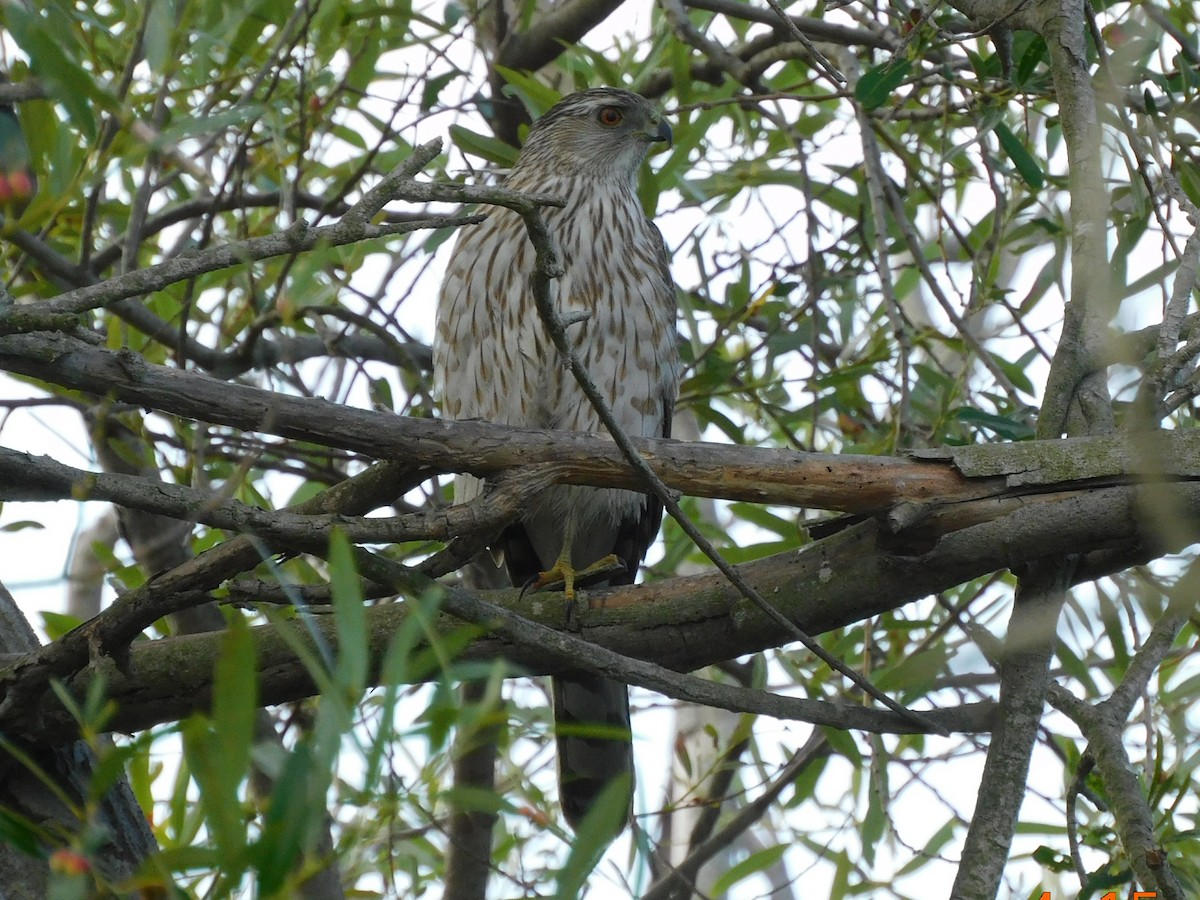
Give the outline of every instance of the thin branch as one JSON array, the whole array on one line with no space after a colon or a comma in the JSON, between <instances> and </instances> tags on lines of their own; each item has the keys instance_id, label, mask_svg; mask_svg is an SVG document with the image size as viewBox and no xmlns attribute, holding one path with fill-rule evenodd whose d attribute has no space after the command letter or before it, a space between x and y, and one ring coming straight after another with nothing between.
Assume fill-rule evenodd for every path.
<instances>
[{"instance_id":1,"label":"thin branch","mask_svg":"<svg viewBox=\"0 0 1200 900\"><path fill-rule=\"evenodd\" d=\"M1000 704L1002 712L990 741L975 810L962 850L962 858L950 896L954 900L967 900L995 896L1005 867L1026 789L1032 749L1036 741L1047 690L1051 684L1049 672L1056 642L1057 617L1066 598L1070 570L1058 559L1051 559L1029 566L1020 579L1001 665Z\"/></svg>"},{"instance_id":2,"label":"thin branch","mask_svg":"<svg viewBox=\"0 0 1200 900\"><path fill-rule=\"evenodd\" d=\"M899 398L895 415L900 438L907 434L911 402L909 363L913 351L911 337L901 312L899 301L896 295L889 262L887 227L887 204L883 185L886 178L883 168L881 151L874 135L873 123L861 104L856 102L854 107L864 154L864 169L871 214L870 222L874 244L873 257L885 308L898 349ZM860 74L858 59L850 57L846 60L851 89L856 90Z\"/></svg>"},{"instance_id":3,"label":"thin branch","mask_svg":"<svg viewBox=\"0 0 1200 900\"><path fill-rule=\"evenodd\" d=\"M155 292L182 281L250 262L305 252L320 246L337 247L374 238L394 236L420 230L453 227L481 222L484 217L477 216L441 216L405 223L347 227L343 222L312 228L301 220L281 232L214 247L192 254L184 254L167 261L92 285L67 292L52 300L28 305L29 311L49 314L86 312L122 300Z\"/></svg>"},{"instance_id":4,"label":"thin branch","mask_svg":"<svg viewBox=\"0 0 1200 900\"><path fill-rule=\"evenodd\" d=\"M417 540L446 540L479 532L496 532L514 518L546 484L554 483L566 467L552 462L513 471L489 482L489 493L469 503L391 517L349 518L342 514L307 514L282 510L267 510L185 486L127 474L90 472L61 464L54 460L0 447L0 500L44 502L57 500L106 501L125 508L258 537L277 546L308 546L314 541L327 542L335 527L358 543L394 543Z\"/></svg>"},{"instance_id":5,"label":"thin branch","mask_svg":"<svg viewBox=\"0 0 1200 900\"><path fill-rule=\"evenodd\" d=\"M789 22L808 38L855 48L889 49L895 45L895 37L884 29L872 30L857 28L815 17L799 16L787 16ZM742 0L686 0L686 5L690 8L705 10L740 19L782 28L777 12L760 8Z\"/></svg>"},{"instance_id":6,"label":"thin branch","mask_svg":"<svg viewBox=\"0 0 1200 900\"><path fill-rule=\"evenodd\" d=\"M1122 738L1126 722L1118 709L1104 704L1091 708L1060 686L1051 685L1049 694L1055 706L1070 716L1080 727L1088 741L1088 752L1104 782L1123 848L1138 884L1154 895L1169 900L1187 900L1188 894L1184 892L1169 864L1166 853L1155 841L1154 815L1132 766Z\"/></svg>"},{"instance_id":7,"label":"thin branch","mask_svg":"<svg viewBox=\"0 0 1200 900\"><path fill-rule=\"evenodd\" d=\"M697 874L704 863L732 844L736 838L760 820L781 795L809 765L829 754L828 739L819 732L814 732L804 746L798 750L762 793L740 809L720 831L691 852L677 868L643 895L643 900L672 900L689 897Z\"/></svg>"},{"instance_id":8,"label":"thin branch","mask_svg":"<svg viewBox=\"0 0 1200 900\"><path fill-rule=\"evenodd\" d=\"M1179 374L1195 360L1200 350L1200 337L1193 337L1177 349L1192 293L1196 285L1198 264L1200 264L1200 229L1195 229L1187 240L1177 268L1170 298L1159 331L1156 360L1148 369L1144 380L1138 391L1137 404L1144 418L1144 424L1154 428L1168 412L1170 407L1165 399L1168 387L1176 385Z\"/></svg>"},{"instance_id":9,"label":"thin branch","mask_svg":"<svg viewBox=\"0 0 1200 900\"><path fill-rule=\"evenodd\" d=\"M891 182L884 182L884 189L895 221L907 243L912 260L921 273L926 286L950 321L955 333L970 346L979 362L985 367L1008 397L1009 403L1015 408L1019 408L1021 404L1018 390L1007 375L983 345L974 331L964 320L945 293L939 281L934 275L925 259L924 251L911 221L906 216L902 201Z\"/></svg>"},{"instance_id":10,"label":"thin branch","mask_svg":"<svg viewBox=\"0 0 1200 900\"><path fill-rule=\"evenodd\" d=\"M1142 886L1158 891L1164 897L1182 900L1184 894L1164 852L1156 846L1153 817L1143 787L1134 775L1122 737L1127 722L1136 703L1144 699L1147 685L1168 656L1179 633L1194 613L1196 592L1200 579L1200 569L1193 565L1171 592L1167 609L1154 625L1148 638L1127 666L1119 684L1109 697L1093 707L1079 700L1061 686L1052 688L1049 696L1052 704L1075 722L1089 742L1088 752L1081 762L1075 781L1081 781L1093 763L1105 783L1125 853ZM1072 815L1068 820L1069 833L1074 834L1075 823Z\"/></svg>"},{"instance_id":11,"label":"thin branch","mask_svg":"<svg viewBox=\"0 0 1200 900\"><path fill-rule=\"evenodd\" d=\"M727 72L736 82L753 88L755 80L748 66L743 60L720 44L704 35L689 19L682 0L659 0L659 4L667 21L678 38L684 43L694 48L713 64Z\"/></svg>"},{"instance_id":12,"label":"thin branch","mask_svg":"<svg viewBox=\"0 0 1200 900\"><path fill-rule=\"evenodd\" d=\"M340 246L374 238L405 234L418 230L458 226L482 222L482 216L441 216L396 223L370 224L371 217L389 200L400 199L415 202L482 203L504 206L520 213L544 205L562 206L559 198L524 194L502 188L448 183L421 183L413 180L414 173L441 150L440 139L415 148L411 158L400 164L335 223L313 228L300 220L281 232L231 243L188 254L113 279L67 292L51 301L27 305L28 310L47 313L81 313L125 299L150 293L191 278L254 261L303 252L319 246Z\"/></svg>"},{"instance_id":13,"label":"thin branch","mask_svg":"<svg viewBox=\"0 0 1200 900\"><path fill-rule=\"evenodd\" d=\"M693 542L739 592L824 663L888 708L925 728L938 729L923 714L912 712L864 679L858 672L831 654L761 596L723 556L683 511L676 498L650 466L617 420L572 347L564 323L554 308L550 288L551 280L561 276L563 272L554 241L537 206L521 214L537 254L533 290L538 313L553 343L626 460L642 481L663 504L664 508Z\"/></svg>"},{"instance_id":14,"label":"thin branch","mask_svg":"<svg viewBox=\"0 0 1200 900\"><path fill-rule=\"evenodd\" d=\"M819 70L838 88L848 83L846 77L836 69L824 55L819 51L793 18L789 16L777 0L767 0L768 5L792 36L805 47Z\"/></svg>"}]
</instances>

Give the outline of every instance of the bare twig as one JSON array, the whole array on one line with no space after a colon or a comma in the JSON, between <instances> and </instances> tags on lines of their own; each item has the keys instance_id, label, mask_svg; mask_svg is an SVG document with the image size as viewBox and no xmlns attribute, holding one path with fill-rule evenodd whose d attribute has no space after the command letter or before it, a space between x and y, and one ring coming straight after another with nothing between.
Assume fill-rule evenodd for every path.
<instances>
[{"instance_id":1,"label":"bare twig","mask_svg":"<svg viewBox=\"0 0 1200 900\"><path fill-rule=\"evenodd\" d=\"M64 499L106 501L119 506L238 533L253 534L278 546L293 543L305 547L315 540L327 542L334 527L344 531L352 541L363 543L392 543L416 540L446 540L479 532L494 532L506 524L548 483L553 483L567 470L562 464L550 463L518 469L490 481L488 495L464 504L389 517L350 518L340 513L316 514L264 509L185 486L127 474L90 472L65 465L54 460L0 447L0 500L49 501Z\"/></svg>"},{"instance_id":2,"label":"bare twig","mask_svg":"<svg viewBox=\"0 0 1200 900\"><path fill-rule=\"evenodd\" d=\"M643 900L671 900L690 896L696 875L703 864L728 846L741 834L760 820L770 807L804 770L809 765L829 753L828 739L819 732L814 732L804 746L797 751L761 794L748 803L715 835L693 850L675 870L643 895Z\"/></svg>"},{"instance_id":3,"label":"bare twig","mask_svg":"<svg viewBox=\"0 0 1200 900\"><path fill-rule=\"evenodd\" d=\"M125 299L144 295L200 275L255 261L307 251L319 246L341 246L373 238L399 235L419 230L458 226L477 223L483 219L479 216L443 216L396 224L367 225L353 229L341 223L311 228L301 220L281 232L214 247L194 254L184 254L167 261L89 286L70 291L50 301L28 305L28 309L48 313L81 313Z\"/></svg>"},{"instance_id":4,"label":"bare twig","mask_svg":"<svg viewBox=\"0 0 1200 900\"><path fill-rule=\"evenodd\" d=\"M704 35L689 19L682 0L659 0L659 4L670 26L680 40L697 50L713 63L725 71L738 83L753 87L755 80L748 65L741 59L722 45Z\"/></svg>"},{"instance_id":5,"label":"bare twig","mask_svg":"<svg viewBox=\"0 0 1200 900\"><path fill-rule=\"evenodd\" d=\"M156 291L193 277L244 263L311 250L319 245L339 246L373 238L392 236L418 230L474 224L482 220L479 216L438 216L406 222L371 224L370 220L388 200L401 199L416 202L485 203L507 207L519 212L545 205L562 206L558 198L523 194L502 188L448 183L430 184L413 181L413 175L440 151L441 141L437 140L416 148L412 156L389 173L335 224L310 228L303 220L276 234L238 241L179 257L105 281L71 291L45 303L31 304L26 308L47 313L78 313Z\"/></svg>"},{"instance_id":6,"label":"bare twig","mask_svg":"<svg viewBox=\"0 0 1200 900\"><path fill-rule=\"evenodd\" d=\"M1075 780L1082 779L1093 762L1106 785L1126 855L1143 886L1159 891L1163 897L1180 898L1184 895L1163 852L1160 864L1150 865L1150 857L1155 851L1153 816L1149 808L1144 791L1133 772L1122 739L1124 727L1135 705L1144 699L1146 686L1169 654L1177 636L1194 612L1196 591L1200 573L1194 566L1172 590L1167 609L1154 625L1147 639L1127 666L1120 682L1109 698L1093 707L1079 700L1063 687L1053 687L1048 695L1052 704L1074 720L1090 743ZM1074 832L1074 820L1071 816L1067 825Z\"/></svg>"},{"instance_id":7,"label":"bare twig","mask_svg":"<svg viewBox=\"0 0 1200 900\"><path fill-rule=\"evenodd\" d=\"M768 5L792 36L803 45L810 55L812 60L827 78L837 86L845 85L847 80L817 48L794 20L786 12L777 0L767 0Z\"/></svg>"}]
</instances>

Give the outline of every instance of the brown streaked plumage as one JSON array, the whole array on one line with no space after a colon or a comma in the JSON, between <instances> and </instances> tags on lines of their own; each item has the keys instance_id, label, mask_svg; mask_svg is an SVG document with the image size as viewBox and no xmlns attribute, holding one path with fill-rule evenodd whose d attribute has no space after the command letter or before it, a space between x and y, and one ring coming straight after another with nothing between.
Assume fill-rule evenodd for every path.
<instances>
[{"instance_id":1,"label":"brown streaked plumage","mask_svg":"<svg viewBox=\"0 0 1200 900\"><path fill-rule=\"evenodd\" d=\"M670 140L670 131L649 101L622 89L600 88L569 95L535 122L505 186L564 198L565 208L545 208L543 215L560 248L565 274L550 287L559 314L586 312L588 317L568 330L575 350L622 427L633 436L668 436L676 393L675 296L666 247L656 226L645 216L636 194L638 171L652 143ZM446 271L437 316L433 363L446 417L552 429L603 432L599 417L544 332L530 291L535 257L520 217L498 208L483 223L462 229ZM638 492L553 485L504 534L499 545L513 583L562 581L572 597L576 578L598 563L617 563L605 583L630 584L661 522L661 503ZM579 674L554 680L561 799L566 820L576 827L604 787L623 779L632 798L632 753L626 685ZM482 484L468 475L456 479L456 503L478 497Z\"/></svg>"}]
</instances>

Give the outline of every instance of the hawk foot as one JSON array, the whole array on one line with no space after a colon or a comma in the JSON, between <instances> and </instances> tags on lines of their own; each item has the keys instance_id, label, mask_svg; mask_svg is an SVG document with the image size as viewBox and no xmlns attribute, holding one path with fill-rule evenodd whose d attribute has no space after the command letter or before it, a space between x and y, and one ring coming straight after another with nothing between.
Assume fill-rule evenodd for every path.
<instances>
[{"instance_id":1,"label":"hawk foot","mask_svg":"<svg viewBox=\"0 0 1200 900\"><path fill-rule=\"evenodd\" d=\"M534 576L523 586L522 595L530 590L536 591L561 588L569 603L574 603L576 586L581 586L601 580L626 571L626 564L615 554L611 554L580 570L575 569L565 560L560 558L550 569Z\"/></svg>"}]
</instances>

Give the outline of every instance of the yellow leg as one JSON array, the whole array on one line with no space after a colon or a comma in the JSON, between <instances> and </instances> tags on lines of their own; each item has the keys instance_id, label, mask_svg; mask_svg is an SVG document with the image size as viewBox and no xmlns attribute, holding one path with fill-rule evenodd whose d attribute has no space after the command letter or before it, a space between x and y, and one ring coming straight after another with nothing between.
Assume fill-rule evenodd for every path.
<instances>
[{"instance_id":1,"label":"yellow leg","mask_svg":"<svg viewBox=\"0 0 1200 900\"><path fill-rule=\"evenodd\" d=\"M611 575L624 570L626 565L615 554L611 554L580 570L576 570L570 563L569 547L565 547L556 562L549 570L539 573L527 587L536 591L556 586L560 584L568 601L573 601L575 597L575 587L578 582L586 582L600 576Z\"/></svg>"}]
</instances>

